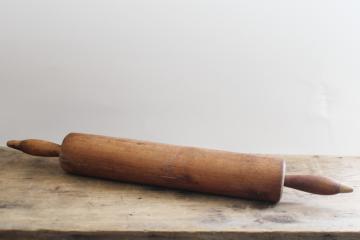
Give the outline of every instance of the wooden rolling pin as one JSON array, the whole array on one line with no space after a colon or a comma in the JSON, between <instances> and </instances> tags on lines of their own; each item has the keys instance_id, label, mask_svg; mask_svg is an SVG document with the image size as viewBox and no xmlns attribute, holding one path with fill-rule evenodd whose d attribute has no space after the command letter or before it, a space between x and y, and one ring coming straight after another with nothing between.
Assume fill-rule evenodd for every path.
<instances>
[{"instance_id":1,"label":"wooden rolling pin","mask_svg":"<svg viewBox=\"0 0 360 240\"><path fill-rule=\"evenodd\" d=\"M172 188L203 192L264 201L278 202L281 197L283 186L289 187L308 192L318 194L328 195L340 193L353 192L351 188L324 177L307 175L285 175L285 162L281 159L199 148L178 146L156 143L78 133L70 133L65 137L61 146L57 144L41 140L32 139L20 141L13 140L6 142L8 146L36 156L59 157L61 166L66 172L85 176L90 176L136 183L147 184Z\"/></svg>"}]
</instances>

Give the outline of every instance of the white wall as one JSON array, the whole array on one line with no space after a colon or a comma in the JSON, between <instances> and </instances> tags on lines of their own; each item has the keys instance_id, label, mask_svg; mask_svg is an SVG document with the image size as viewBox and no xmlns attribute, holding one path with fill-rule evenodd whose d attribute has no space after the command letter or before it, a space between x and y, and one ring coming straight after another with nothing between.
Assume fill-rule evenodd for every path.
<instances>
[{"instance_id":1,"label":"white wall","mask_svg":"<svg viewBox=\"0 0 360 240\"><path fill-rule=\"evenodd\" d=\"M277 153L360 154L360 1L293 1L285 0L209 1L161 0L97 1L93 0L75 1L38 1L0 0L0 145L4 145L7 139L40 138L60 142L65 134L71 131L85 132L186 145L191 145L245 152Z\"/></svg>"}]
</instances>

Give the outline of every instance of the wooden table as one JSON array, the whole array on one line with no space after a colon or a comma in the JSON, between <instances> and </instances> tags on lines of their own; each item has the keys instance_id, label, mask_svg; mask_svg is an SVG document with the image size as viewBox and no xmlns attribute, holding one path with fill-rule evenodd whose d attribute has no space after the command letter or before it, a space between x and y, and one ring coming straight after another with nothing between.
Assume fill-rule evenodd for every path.
<instances>
[{"instance_id":1,"label":"wooden table","mask_svg":"<svg viewBox=\"0 0 360 240\"><path fill-rule=\"evenodd\" d=\"M319 196L285 188L281 202L277 206L262 202L249 201L232 198L164 189L75 176L64 173L59 166L56 158L34 157L0 146L0 239L130 239L166 239L170 238L185 239L360 239L360 195L358 189L360 182L360 157L290 156L282 156L287 162L287 172L292 173L300 173L319 174L332 177L354 187L354 193L331 196Z\"/></svg>"}]
</instances>

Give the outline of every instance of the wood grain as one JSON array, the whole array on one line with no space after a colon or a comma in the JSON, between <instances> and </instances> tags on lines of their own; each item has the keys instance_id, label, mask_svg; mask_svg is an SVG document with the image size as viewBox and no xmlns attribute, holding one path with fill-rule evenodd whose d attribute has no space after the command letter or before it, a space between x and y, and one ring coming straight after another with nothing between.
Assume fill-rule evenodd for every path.
<instances>
[{"instance_id":1,"label":"wood grain","mask_svg":"<svg viewBox=\"0 0 360 240\"><path fill-rule=\"evenodd\" d=\"M276 202L280 200L284 180L285 162L281 159L209 149L172 145L152 142L78 133L70 133L65 137L61 146L60 163L62 168L67 172L86 176L92 176L128 182L201 192L230 196L248 199Z\"/></svg>"},{"instance_id":2,"label":"wood grain","mask_svg":"<svg viewBox=\"0 0 360 240\"><path fill-rule=\"evenodd\" d=\"M7 148L0 148L0 239L120 239L166 239L170 238L185 239L360 239L360 212L358 188L360 184L360 157L294 156L274 156L284 158L287 163L287 172L291 174L308 174L328 176L354 187L354 193L329 196L315 195L284 188L282 201L276 205L260 202L182 191L178 191L83 177L66 174L60 167L56 158L33 157Z\"/></svg>"}]
</instances>

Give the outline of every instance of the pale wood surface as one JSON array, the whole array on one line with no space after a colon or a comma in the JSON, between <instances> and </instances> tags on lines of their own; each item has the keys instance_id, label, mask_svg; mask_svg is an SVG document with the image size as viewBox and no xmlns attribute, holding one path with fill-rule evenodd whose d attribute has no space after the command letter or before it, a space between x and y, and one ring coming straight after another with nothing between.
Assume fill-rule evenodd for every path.
<instances>
[{"instance_id":1,"label":"pale wood surface","mask_svg":"<svg viewBox=\"0 0 360 240\"><path fill-rule=\"evenodd\" d=\"M92 238L97 239L122 239L126 238L139 239L151 238L204 239L246 239L250 238L263 239L300 239L304 238L315 239L360 239L360 195L358 190L360 185L360 157L292 156L282 156L287 162L287 173L318 174L334 178L353 187L355 192L348 194L340 194L333 196L319 196L285 188L281 202L275 205L232 198L164 189L75 176L64 173L59 166L56 158L34 157L0 146L0 239L51 239L55 238L70 239Z\"/></svg>"}]
</instances>

